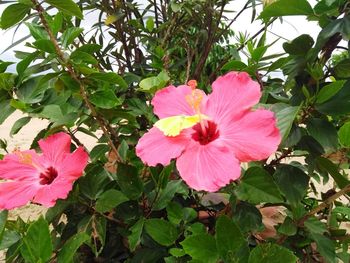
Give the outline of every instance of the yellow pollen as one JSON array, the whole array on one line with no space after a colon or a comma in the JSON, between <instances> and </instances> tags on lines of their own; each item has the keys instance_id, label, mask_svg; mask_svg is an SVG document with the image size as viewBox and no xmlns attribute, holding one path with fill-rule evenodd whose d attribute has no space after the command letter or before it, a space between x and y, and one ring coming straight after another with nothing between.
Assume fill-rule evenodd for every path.
<instances>
[{"instance_id":1,"label":"yellow pollen","mask_svg":"<svg viewBox=\"0 0 350 263\"><path fill-rule=\"evenodd\" d=\"M15 154L18 156L20 162L24 164L33 165L33 163L32 156L30 154L21 152L18 148L15 148L13 152Z\"/></svg>"},{"instance_id":2,"label":"yellow pollen","mask_svg":"<svg viewBox=\"0 0 350 263\"><path fill-rule=\"evenodd\" d=\"M194 89L191 94L192 95L186 95L185 99L186 99L187 102L193 109L197 114L200 114L200 105L203 98L203 95L201 91L197 89Z\"/></svg>"}]
</instances>

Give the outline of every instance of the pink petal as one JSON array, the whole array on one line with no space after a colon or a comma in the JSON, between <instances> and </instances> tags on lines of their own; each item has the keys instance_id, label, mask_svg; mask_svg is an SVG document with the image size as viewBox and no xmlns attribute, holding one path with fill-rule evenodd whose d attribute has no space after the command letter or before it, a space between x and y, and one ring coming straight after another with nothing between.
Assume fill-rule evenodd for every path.
<instances>
[{"instance_id":1,"label":"pink petal","mask_svg":"<svg viewBox=\"0 0 350 263\"><path fill-rule=\"evenodd\" d=\"M155 96L152 100L152 104L154 107L154 112L160 119L163 118L179 115L194 115L195 113L191 107L186 100L186 96L192 94L192 89L188 86L182 85L177 87L173 86L169 86L156 92ZM207 98L205 93L203 91L203 99L201 105L203 106L205 103Z\"/></svg>"},{"instance_id":2,"label":"pink petal","mask_svg":"<svg viewBox=\"0 0 350 263\"><path fill-rule=\"evenodd\" d=\"M71 182L72 182L77 179L81 176L87 164L89 156L88 155L83 148L84 147L79 147L76 151L70 154L67 154L58 169L59 173L58 177L64 177L64 180Z\"/></svg>"},{"instance_id":3,"label":"pink petal","mask_svg":"<svg viewBox=\"0 0 350 263\"><path fill-rule=\"evenodd\" d=\"M205 145L202 145L192 142L190 147L186 149L184 153L177 159L177 167L181 177L190 187L196 190L203 190L211 192L215 192L225 185L229 184L231 180L235 180L240 177L241 169L238 161L227 147L219 146L215 141Z\"/></svg>"},{"instance_id":4,"label":"pink petal","mask_svg":"<svg viewBox=\"0 0 350 263\"><path fill-rule=\"evenodd\" d=\"M234 153L240 162L246 162L256 160L260 160L268 158L273 153L276 151L278 146L281 141L281 137L279 131L276 126L276 121L273 112L266 110L255 110L257 111L247 112L238 118L233 118L230 122L220 125L220 137Z\"/></svg>"},{"instance_id":5,"label":"pink petal","mask_svg":"<svg viewBox=\"0 0 350 263\"><path fill-rule=\"evenodd\" d=\"M34 150L33 152L32 150L30 151L26 151L20 152L17 154L7 154L3 160L0 160L0 178L3 179L23 181L24 180L29 181L36 180L38 176L39 172L34 166L27 163L23 163L20 158L19 154L25 154L29 155L32 159L36 160L38 157Z\"/></svg>"},{"instance_id":6,"label":"pink petal","mask_svg":"<svg viewBox=\"0 0 350 263\"><path fill-rule=\"evenodd\" d=\"M42 150L44 158L49 161L51 165L55 165L61 163L63 159L66 154L70 153L70 149L71 139L69 135L63 132L60 132L55 134L51 135L45 139L42 139L38 141L39 145Z\"/></svg>"},{"instance_id":7,"label":"pink petal","mask_svg":"<svg viewBox=\"0 0 350 263\"><path fill-rule=\"evenodd\" d=\"M46 207L50 207L54 206L58 198L59 199L66 199L68 195L68 194L72 189L72 182L70 182L59 180L54 180L53 184L47 185L43 185L37 192L35 196L33 201Z\"/></svg>"},{"instance_id":8,"label":"pink petal","mask_svg":"<svg viewBox=\"0 0 350 263\"><path fill-rule=\"evenodd\" d=\"M163 134L158 128L154 127L141 137L136 147L136 155L146 164L150 166L156 166L157 164L168 165L173 158L177 158L183 151L190 140L188 136L184 130L180 135L173 137L168 137Z\"/></svg>"},{"instance_id":9,"label":"pink petal","mask_svg":"<svg viewBox=\"0 0 350 263\"><path fill-rule=\"evenodd\" d=\"M20 181L22 182L17 182L13 181L15 182L6 182L0 183L0 210L5 209L9 210L18 207L25 205L31 200L36 193L38 189L38 185L36 184Z\"/></svg>"},{"instance_id":10,"label":"pink petal","mask_svg":"<svg viewBox=\"0 0 350 263\"><path fill-rule=\"evenodd\" d=\"M229 118L233 115L239 115L241 112L246 110L258 103L261 96L260 88L259 84L251 79L247 73L243 72L239 73L235 72L230 72L225 75L220 77L212 83L212 87L213 91L208 97L207 109L206 114L213 118L218 123L225 119Z\"/></svg>"}]
</instances>

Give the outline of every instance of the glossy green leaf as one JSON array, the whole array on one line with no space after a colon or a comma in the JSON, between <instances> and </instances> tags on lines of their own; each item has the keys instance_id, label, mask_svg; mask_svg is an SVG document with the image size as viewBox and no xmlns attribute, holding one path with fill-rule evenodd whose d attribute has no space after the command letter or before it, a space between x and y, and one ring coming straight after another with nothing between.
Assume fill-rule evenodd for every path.
<instances>
[{"instance_id":1,"label":"glossy green leaf","mask_svg":"<svg viewBox=\"0 0 350 263\"><path fill-rule=\"evenodd\" d=\"M263 230L262 220L262 216L259 210L253 205L249 203L245 202L239 202L241 203L237 204L234 212L235 216L233 218L238 225L242 232L255 231L259 230Z\"/></svg>"},{"instance_id":2,"label":"glossy green leaf","mask_svg":"<svg viewBox=\"0 0 350 263\"><path fill-rule=\"evenodd\" d=\"M139 198L142 193L143 189L143 184L140 178L139 177L137 169L133 166L128 165L120 163L118 165L117 173L117 177L118 183L123 193L129 198L133 200Z\"/></svg>"},{"instance_id":3,"label":"glossy green leaf","mask_svg":"<svg viewBox=\"0 0 350 263\"><path fill-rule=\"evenodd\" d=\"M298 261L298 259L293 253L293 252L283 247L276 244L266 243L267 244L263 244L259 245L252 250L249 257L248 263L280 263L282 259L284 263L294 263Z\"/></svg>"},{"instance_id":4,"label":"glossy green leaf","mask_svg":"<svg viewBox=\"0 0 350 263\"><path fill-rule=\"evenodd\" d=\"M342 145L346 147L350 147L350 122L346 122L338 131L339 141Z\"/></svg>"},{"instance_id":5,"label":"glossy green leaf","mask_svg":"<svg viewBox=\"0 0 350 263\"><path fill-rule=\"evenodd\" d=\"M35 41L33 44L35 47L42 51L44 51L48 53L55 54L56 52L56 50L54 44L49 40L45 39L42 39Z\"/></svg>"},{"instance_id":6,"label":"glossy green leaf","mask_svg":"<svg viewBox=\"0 0 350 263\"><path fill-rule=\"evenodd\" d=\"M175 226L166 220L153 218L155 219L148 219L145 223L145 229L148 234L158 243L165 246L169 246L173 244L176 240L178 237L179 233Z\"/></svg>"},{"instance_id":7,"label":"glossy green leaf","mask_svg":"<svg viewBox=\"0 0 350 263\"><path fill-rule=\"evenodd\" d=\"M207 263L216 263L219 258L219 254L217 249L216 244L215 238L207 234L200 234L198 235L192 235L187 237L184 241L180 242L181 245L186 253L192 257L192 259L197 260L200 262Z\"/></svg>"},{"instance_id":8,"label":"glossy green leaf","mask_svg":"<svg viewBox=\"0 0 350 263\"><path fill-rule=\"evenodd\" d=\"M309 35L305 34L303 34L294 39L289 43L290 42L286 42L283 44L283 48L288 54L293 55L306 55L306 54L311 47L313 46L314 42L313 38Z\"/></svg>"},{"instance_id":9,"label":"glossy green leaf","mask_svg":"<svg viewBox=\"0 0 350 263\"><path fill-rule=\"evenodd\" d=\"M266 19L273 17L283 16L298 15L311 15L313 14L313 10L311 6L307 0L292 0L294 1L286 0L278 0L274 2L273 2L265 7L259 17L259 18Z\"/></svg>"},{"instance_id":10,"label":"glossy green leaf","mask_svg":"<svg viewBox=\"0 0 350 263\"><path fill-rule=\"evenodd\" d=\"M320 253L327 263L332 263L339 262L336 260L335 245L334 241L331 240L323 235L322 234L312 233L311 236L316 243L317 247L317 251Z\"/></svg>"},{"instance_id":11,"label":"glossy green leaf","mask_svg":"<svg viewBox=\"0 0 350 263\"><path fill-rule=\"evenodd\" d=\"M277 119L277 126L279 130L282 137L282 141L286 139L288 136L291 129L293 123L299 111L299 107L292 106L288 106L284 108L279 110L276 109L275 115ZM274 108L271 109L274 111Z\"/></svg>"},{"instance_id":12,"label":"glossy green leaf","mask_svg":"<svg viewBox=\"0 0 350 263\"><path fill-rule=\"evenodd\" d=\"M334 73L337 78L350 78L350 59L345 59L341 61L334 67Z\"/></svg>"},{"instance_id":13,"label":"glossy green leaf","mask_svg":"<svg viewBox=\"0 0 350 263\"><path fill-rule=\"evenodd\" d=\"M116 107L117 105L121 105L122 102L116 95L112 90L99 90L101 91L97 91L90 96L89 98L92 103L98 107L106 109L110 109Z\"/></svg>"},{"instance_id":14,"label":"glossy green leaf","mask_svg":"<svg viewBox=\"0 0 350 263\"><path fill-rule=\"evenodd\" d=\"M238 250L243 246L241 245L247 244L247 242L238 226L231 219L226 216L220 216L216 222L216 234L215 236L217 249L222 258L225 262L229 259L233 257Z\"/></svg>"},{"instance_id":15,"label":"glossy green leaf","mask_svg":"<svg viewBox=\"0 0 350 263\"><path fill-rule=\"evenodd\" d=\"M2 235L2 236L0 240L0 250L8 249L9 248L14 244L20 240L21 238L20 234L19 234L15 231L9 230L5 230Z\"/></svg>"},{"instance_id":16,"label":"glossy green leaf","mask_svg":"<svg viewBox=\"0 0 350 263\"><path fill-rule=\"evenodd\" d=\"M343 175L339 173L338 168L333 162L326 158L322 157L317 157L316 161L317 165L329 173L337 184L339 188L343 188L350 183L350 181Z\"/></svg>"},{"instance_id":17,"label":"glossy green leaf","mask_svg":"<svg viewBox=\"0 0 350 263\"><path fill-rule=\"evenodd\" d=\"M320 221L315 217L310 217L304 222L304 226L312 233L322 234L326 232L327 232L327 228L325 224Z\"/></svg>"},{"instance_id":18,"label":"glossy green leaf","mask_svg":"<svg viewBox=\"0 0 350 263\"><path fill-rule=\"evenodd\" d=\"M84 30L83 28L71 27L70 27L66 29L62 35L61 40L62 38L62 43L63 47L67 47L74 42L75 38L77 38Z\"/></svg>"},{"instance_id":19,"label":"glossy green leaf","mask_svg":"<svg viewBox=\"0 0 350 263\"><path fill-rule=\"evenodd\" d=\"M100 81L104 81L112 84L116 84L122 89L127 89L128 87L127 83L125 81L122 77L117 74L112 72L107 72L109 73L94 73L89 75L89 78Z\"/></svg>"},{"instance_id":20,"label":"glossy green leaf","mask_svg":"<svg viewBox=\"0 0 350 263\"><path fill-rule=\"evenodd\" d=\"M118 206L120 204L129 200L123 193L119 191L114 189L110 189L98 197L96 204L96 211L103 213L109 211L114 208Z\"/></svg>"},{"instance_id":21,"label":"glossy green leaf","mask_svg":"<svg viewBox=\"0 0 350 263\"><path fill-rule=\"evenodd\" d=\"M58 263L62 263L73 262L73 259L74 255L81 245L85 242L89 241L90 239L89 235L83 232L80 232L71 237L63 246L61 250L59 251L57 259Z\"/></svg>"},{"instance_id":22,"label":"glossy green leaf","mask_svg":"<svg viewBox=\"0 0 350 263\"><path fill-rule=\"evenodd\" d=\"M144 225L145 220L142 216L130 229L131 233L128 237L129 247L131 251L134 251L140 242L141 240L141 236Z\"/></svg>"},{"instance_id":23,"label":"glossy green leaf","mask_svg":"<svg viewBox=\"0 0 350 263\"><path fill-rule=\"evenodd\" d=\"M31 224L25 236L22 240L23 244L21 248L21 253L25 260L29 262L35 263L40 262L46 262L52 257L53 247L50 233L49 226L46 220L42 216L38 220Z\"/></svg>"},{"instance_id":24,"label":"glossy green leaf","mask_svg":"<svg viewBox=\"0 0 350 263\"><path fill-rule=\"evenodd\" d=\"M310 135L320 143L323 148L326 152L334 152L338 147L338 139L337 132L336 128L332 125L332 123L324 119L311 118L307 123L307 130Z\"/></svg>"},{"instance_id":25,"label":"glossy green leaf","mask_svg":"<svg viewBox=\"0 0 350 263\"><path fill-rule=\"evenodd\" d=\"M143 79L139 84L139 90L145 92L154 93L158 90L162 88L167 84L170 79L170 78L166 72L164 71L162 71L156 76Z\"/></svg>"},{"instance_id":26,"label":"glossy green leaf","mask_svg":"<svg viewBox=\"0 0 350 263\"><path fill-rule=\"evenodd\" d=\"M280 225L279 226L277 230L278 230L278 233L280 233L284 235L292 236L296 234L297 232L297 228L296 224L290 217L286 217L283 223Z\"/></svg>"},{"instance_id":27,"label":"glossy green leaf","mask_svg":"<svg viewBox=\"0 0 350 263\"><path fill-rule=\"evenodd\" d=\"M1 22L0 24L2 29L6 29L9 28L22 20L29 11L30 10L30 6L18 3L17 4L13 4L7 7L2 13L1 18Z\"/></svg>"},{"instance_id":28,"label":"glossy green leaf","mask_svg":"<svg viewBox=\"0 0 350 263\"><path fill-rule=\"evenodd\" d=\"M300 169L291 165L279 165L274 173L274 177L281 191L285 196L289 203L295 206L300 202L306 193L309 181L309 177Z\"/></svg>"},{"instance_id":29,"label":"glossy green leaf","mask_svg":"<svg viewBox=\"0 0 350 263\"><path fill-rule=\"evenodd\" d=\"M345 82L346 81L337 81L323 87L317 95L316 103L319 104L321 104L325 102L334 96L343 86Z\"/></svg>"},{"instance_id":30,"label":"glossy green leaf","mask_svg":"<svg viewBox=\"0 0 350 263\"><path fill-rule=\"evenodd\" d=\"M0 102L0 110L1 108L0 115L0 125L15 111L15 107L14 109L10 104L10 102L9 100L5 100L5 101Z\"/></svg>"},{"instance_id":31,"label":"glossy green leaf","mask_svg":"<svg viewBox=\"0 0 350 263\"><path fill-rule=\"evenodd\" d=\"M55 7L59 10L66 14L73 16L75 16L81 19L83 19L83 14L79 7L74 1L70 0L45 0L47 3Z\"/></svg>"},{"instance_id":32,"label":"glossy green leaf","mask_svg":"<svg viewBox=\"0 0 350 263\"><path fill-rule=\"evenodd\" d=\"M280 192L276 184L273 180L273 177L266 171L262 168L258 167L251 167L246 171L241 179L240 183L235 190L236 195L239 199L247 201L258 204L262 202L267 202L274 203L283 202L283 198L281 197Z\"/></svg>"}]
</instances>

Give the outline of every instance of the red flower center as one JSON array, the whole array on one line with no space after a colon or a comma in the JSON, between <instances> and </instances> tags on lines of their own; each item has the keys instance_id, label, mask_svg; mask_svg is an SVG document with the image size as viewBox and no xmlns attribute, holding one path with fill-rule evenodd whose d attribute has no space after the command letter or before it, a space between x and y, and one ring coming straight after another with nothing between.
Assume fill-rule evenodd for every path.
<instances>
[{"instance_id":1,"label":"red flower center","mask_svg":"<svg viewBox=\"0 0 350 263\"><path fill-rule=\"evenodd\" d=\"M39 183L42 185L50 185L54 180L57 176L58 174L56 170L52 167L50 167L46 169L46 171L40 174L39 177L41 179Z\"/></svg>"},{"instance_id":2,"label":"red flower center","mask_svg":"<svg viewBox=\"0 0 350 263\"><path fill-rule=\"evenodd\" d=\"M219 137L219 132L215 123L211 121L207 121L206 124L205 129L204 131L199 123L192 127L195 131L192 135L192 139L199 142L201 145L205 145L215 140Z\"/></svg>"}]
</instances>

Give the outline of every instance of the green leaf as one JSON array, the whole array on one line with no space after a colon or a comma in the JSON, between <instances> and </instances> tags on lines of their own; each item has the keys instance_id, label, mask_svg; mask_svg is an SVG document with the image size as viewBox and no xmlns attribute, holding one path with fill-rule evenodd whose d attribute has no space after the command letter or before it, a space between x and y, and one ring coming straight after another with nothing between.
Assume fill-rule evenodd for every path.
<instances>
[{"instance_id":1,"label":"green leaf","mask_svg":"<svg viewBox=\"0 0 350 263\"><path fill-rule=\"evenodd\" d=\"M55 54L56 52L56 50L54 44L49 40L45 39L41 39L39 40L35 40L37 41L33 42L33 45L40 50L44 51L48 53Z\"/></svg>"},{"instance_id":2,"label":"green leaf","mask_svg":"<svg viewBox=\"0 0 350 263\"><path fill-rule=\"evenodd\" d=\"M83 19L83 15L82 12L77 4L71 0L46 0L44 1L55 7L59 10L66 14L73 16L75 16L81 19Z\"/></svg>"},{"instance_id":3,"label":"green leaf","mask_svg":"<svg viewBox=\"0 0 350 263\"><path fill-rule=\"evenodd\" d=\"M35 23L31 23L25 22L25 25L29 28L31 36L36 40L45 39L49 39L49 35L48 34L43 27Z\"/></svg>"},{"instance_id":4,"label":"green leaf","mask_svg":"<svg viewBox=\"0 0 350 263\"><path fill-rule=\"evenodd\" d=\"M108 145L104 144L97 144L90 152L90 157L92 161L95 161L104 157L105 157L107 152L109 151L110 147Z\"/></svg>"},{"instance_id":5,"label":"green leaf","mask_svg":"<svg viewBox=\"0 0 350 263\"><path fill-rule=\"evenodd\" d=\"M350 91L349 93L350 85L350 81L347 81L339 91L332 97L328 100L321 104L317 104L315 107L318 111L322 113L327 115L336 116L346 114L350 112Z\"/></svg>"},{"instance_id":6,"label":"green leaf","mask_svg":"<svg viewBox=\"0 0 350 263\"><path fill-rule=\"evenodd\" d=\"M141 196L143 189L143 184L140 178L139 177L137 169L133 166L128 165L120 163L118 164L117 175L117 180L120 187L123 193L129 198L133 200L137 199Z\"/></svg>"},{"instance_id":7,"label":"green leaf","mask_svg":"<svg viewBox=\"0 0 350 263\"><path fill-rule=\"evenodd\" d=\"M300 169L291 165L279 165L274 173L274 177L281 191L285 196L289 203L295 206L300 202L306 193L309 181L309 177Z\"/></svg>"},{"instance_id":8,"label":"green leaf","mask_svg":"<svg viewBox=\"0 0 350 263\"><path fill-rule=\"evenodd\" d=\"M62 35L61 40L62 38L62 43L63 47L67 48L75 39L76 38L85 30L82 28L74 27L70 27L66 29Z\"/></svg>"},{"instance_id":9,"label":"green leaf","mask_svg":"<svg viewBox=\"0 0 350 263\"><path fill-rule=\"evenodd\" d=\"M235 70L240 71L248 67L246 64L240 61L236 60L234 60L227 62L222 68L222 70L227 71L231 70Z\"/></svg>"},{"instance_id":10,"label":"green leaf","mask_svg":"<svg viewBox=\"0 0 350 263\"><path fill-rule=\"evenodd\" d=\"M112 84L116 84L123 90L128 88L128 86L124 79L117 74L112 72L107 72L109 73L94 73L89 75L89 78L91 78L95 80L107 82Z\"/></svg>"},{"instance_id":11,"label":"green leaf","mask_svg":"<svg viewBox=\"0 0 350 263\"><path fill-rule=\"evenodd\" d=\"M91 95L90 96L89 98L92 103L98 107L106 109L110 109L122 104L122 102L115 94L112 90L108 89L109 90L103 90L97 91Z\"/></svg>"},{"instance_id":12,"label":"green leaf","mask_svg":"<svg viewBox=\"0 0 350 263\"><path fill-rule=\"evenodd\" d=\"M275 112L275 115L277 119L277 126L279 130L282 137L282 141L284 141L288 136L291 129L293 123L299 111L300 107L292 106L288 106L282 109L274 108L274 106L271 110Z\"/></svg>"},{"instance_id":13,"label":"green leaf","mask_svg":"<svg viewBox=\"0 0 350 263\"><path fill-rule=\"evenodd\" d=\"M147 32L152 32L154 28L154 21L152 17L149 17L146 22L146 29L149 31Z\"/></svg>"},{"instance_id":14,"label":"green leaf","mask_svg":"<svg viewBox=\"0 0 350 263\"><path fill-rule=\"evenodd\" d=\"M262 202L266 202L273 203L283 202L283 198L281 197L280 192L277 186L273 180L273 177L266 171L262 168L258 167L250 167L244 174L241 180L239 186L235 190L237 197L242 200L248 201L252 203L258 204Z\"/></svg>"},{"instance_id":15,"label":"green leaf","mask_svg":"<svg viewBox=\"0 0 350 263\"><path fill-rule=\"evenodd\" d=\"M58 263L62 263L73 262L73 259L74 255L81 245L85 242L90 240L90 239L89 235L84 232L80 232L71 237L63 246L61 250L59 251L57 259Z\"/></svg>"},{"instance_id":16,"label":"green leaf","mask_svg":"<svg viewBox=\"0 0 350 263\"><path fill-rule=\"evenodd\" d=\"M10 100L6 100L1 102L0 103L0 110L1 108L0 115L0 126L15 110L10 104Z\"/></svg>"},{"instance_id":17,"label":"green leaf","mask_svg":"<svg viewBox=\"0 0 350 263\"><path fill-rule=\"evenodd\" d=\"M104 189L109 183L110 182L109 175L105 169L104 168L104 167L98 164L93 164L95 165L89 165L85 170L85 176L80 178L79 180L79 184L80 190L84 195L92 200L94 200L100 196L104 191Z\"/></svg>"},{"instance_id":18,"label":"green leaf","mask_svg":"<svg viewBox=\"0 0 350 263\"><path fill-rule=\"evenodd\" d=\"M129 247L132 252L135 251L136 247L137 247L141 240L141 236L144 225L145 220L144 218L140 218L130 229L131 233L128 237Z\"/></svg>"},{"instance_id":19,"label":"green leaf","mask_svg":"<svg viewBox=\"0 0 350 263\"><path fill-rule=\"evenodd\" d=\"M346 122L339 130L338 132L339 140L342 145L346 147L350 147L350 122Z\"/></svg>"},{"instance_id":20,"label":"green leaf","mask_svg":"<svg viewBox=\"0 0 350 263\"><path fill-rule=\"evenodd\" d=\"M303 34L294 39L289 43L287 42L283 43L283 48L288 54L293 55L306 55L306 53L310 50L314 43L314 42L313 38L309 35L305 34Z\"/></svg>"},{"instance_id":21,"label":"green leaf","mask_svg":"<svg viewBox=\"0 0 350 263\"><path fill-rule=\"evenodd\" d=\"M70 59L72 60L76 63L80 64L81 63L85 63L94 65L98 64L98 63L94 56L93 56L88 53L81 51L76 50L71 54Z\"/></svg>"},{"instance_id":22,"label":"green leaf","mask_svg":"<svg viewBox=\"0 0 350 263\"><path fill-rule=\"evenodd\" d=\"M248 263L280 263L282 259L284 263L292 263L297 262L298 258L293 254L293 252L281 246L275 244L267 243L259 245L252 250L249 257Z\"/></svg>"},{"instance_id":23,"label":"green leaf","mask_svg":"<svg viewBox=\"0 0 350 263\"><path fill-rule=\"evenodd\" d=\"M3 233L2 237L0 240L0 250L8 249L9 248L14 244L20 240L21 238L20 234L19 234L15 231L9 230L5 230Z\"/></svg>"},{"instance_id":24,"label":"green leaf","mask_svg":"<svg viewBox=\"0 0 350 263\"><path fill-rule=\"evenodd\" d=\"M225 262L229 262L229 259L233 259L237 251L245 244L247 244L247 240L244 237L242 233L236 223L234 223L231 219L226 216L220 216L216 222L216 237L215 235L216 242L216 246L220 255Z\"/></svg>"},{"instance_id":25,"label":"green leaf","mask_svg":"<svg viewBox=\"0 0 350 263\"><path fill-rule=\"evenodd\" d=\"M327 120L321 119L313 118L308 120L307 125L307 130L310 135L320 143L323 148L326 152L331 152L335 151L338 147L338 138L337 131L333 125L329 122Z\"/></svg>"},{"instance_id":26,"label":"green leaf","mask_svg":"<svg viewBox=\"0 0 350 263\"><path fill-rule=\"evenodd\" d=\"M2 239L6 223L8 215L8 211L6 210L2 210L4 211L0 211L0 244L2 243Z\"/></svg>"},{"instance_id":27,"label":"green leaf","mask_svg":"<svg viewBox=\"0 0 350 263\"><path fill-rule=\"evenodd\" d=\"M22 20L30 10L30 6L18 3L19 4L13 4L9 6L2 12L1 19L1 27L2 29L6 29L14 25Z\"/></svg>"},{"instance_id":28,"label":"green leaf","mask_svg":"<svg viewBox=\"0 0 350 263\"><path fill-rule=\"evenodd\" d=\"M315 241L317 246L317 250L324 258L326 263L337 263L335 249L335 245L334 241L333 241L321 234L314 233L310 233L312 234L310 235L314 241Z\"/></svg>"},{"instance_id":29,"label":"green leaf","mask_svg":"<svg viewBox=\"0 0 350 263\"><path fill-rule=\"evenodd\" d=\"M11 129L10 134L12 136L18 133L22 127L29 123L29 122L31 119L31 117L30 117L26 116L28 117L23 117L17 120L13 125Z\"/></svg>"},{"instance_id":30,"label":"green leaf","mask_svg":"<svg viewBox=\"0 0 350 263\"><path fill-rule=\"evenodd\" d=\"M153 219L150 219L145 222L145 229L146 231L155 241L164 246L169 246L173 244L176 240L177 239L179 234L177 228L169 222L165 220L161 219L155 219L157 218Z\"/></svg>"},{"instance_id":31,"label":"green leaf","mask_svg":"<svg viewBox=\"0 0 350 263\"><path fill-rule=\"evenodd\" d=\"M120 204L129 200L123 193L119 191L114 189L111 189L107 191L100 195L96 203L96 211L103 213L107 212L116 207Z\"/></svg>"},{"instance_id":32,"label":"green leaf","mask_svg":"<svg viewBox=\"0 0 350 263\"><path fill-rule=\"evenodd\" d=\"M213 236L211 236L207 234L201 234L197 235L192 235L187 237L184 241L180 242L185 252L189 255L195 260L197 260L204 263L216 263L219 258L219 254L216 246L216 242Z\"/></svg>"},{"instance_id":33,"label":"green leaf","mask_svg":"<svg viewBox=\"0 0 350 263\"><path fill-rule=\"evenodd\" d=\"M171 204L170 202L166 208L167 214L168 221L169 220L172 224L176 225L180 224L183 218L183 208L180 204L175 202L171 202Z\"/></svg>"},{"instance_id":34,"label":"green leaf","mask_svg":"<svg viewBox=\"0 0 350 263\"><path fill-rule=\"evenodd\" d=\"M296 234L297 232L297 227L295 223L290 217L286 217L284 221L278 228L278 232L284 235L292 236Z\"/></svg>"},{"instance_id":35,"label":"green leaf","mask_svg":"<svg viewBox=\"0 0 350 263\"><path fill-rule=\"evenodd\" d=\"M153 206L152 210L156 211L165 208L173 198L176 193L179 193L185 195L188 193L188 189L184 184L182 180L171 180L164 189L161 190L159 196ZM151 199L155 198L154 197L153 195Z\"/></svg>"},{"instance_id":36,"label":"green leaf","mask_svg":"<svg viewBox=\"0 0 350 263\"><path fill-rule=\"evenodd\" d=\"M333 162L326 158L320 157L319 156L316 160L318 166L328 172L332 177L337 184L339 188L343 188L350 183L350 181L343 175L339 173L338 168Z\"/></svg>"},{"instance_id":37,"label":"green leaf","mask_svg":"<svg viewBox=\"0 0 350 263\"><path fill-rule=\"evenodd\" d=\"M142 80L139 84L139 91L150 93L154 93L158 90L162 88L167 84L170 79L169 75L164 71L162 71L156 76L147 78Z\"/></svg>"},{"instance_id":38,"label":"green leaf","mask_svg":"<svg viewBox=\"0 0 350 263\"><path fill-rule=\"evenodd\" d=\"M311 233L322 234L327 231L326 225L320 221L315 217L309 217L304 223L304 225Z\"/></svg>"},{"instance_id":39,"label":"green leaf","mask_svg":"<svg viewBox=\"0 0 350 263\"><path fill-rule=\"evenodd\" d=\"M338 78L350 78L350 59L345 59L341 61L334 67L334 73L337 79Z\"/></svg>"},{"instance_id":40,"label":"green leaf","mask_svg":"<svg viewBox=\"0 0 350 263\"><path fill-rule=\"evenodd\" d=\"M11 73L0 73L0 91L1 89L9 91L13 89L15 84L15 75Z\"/></svg>"},{"instance_id":41,"label":"green leaf","mask_svg":"<svg viewBox=\"0 0 350 263\"><path fill-rule=\"evenodd\" d=\"M35 263L40 262L47 262L51 257L53 249L50 232L48 222L41 216L39 219L30 225L27 232L25 236L22 240L23 244L21 247L21 253L26 261Z\"/></svg>"},{"instance_id":42,"label":"green leaf","mask_svg":"<svg viewBox=\"0 0 350 263\"><path fill-rule=\"evenodd\" d=\"M317 95L316 103L319 104L321 104L325 102L331 98L342 88L345 83L346 82L342 80L340 81L336 81L323 87Z\"/></svg>"},{"instance_id":43,"label":"green leaf","mask_svg":"<svg viewBox=\"0 0 350 263\"><path fill-rule=\"evenodd\" d=\"M311 6L308 2L307 0L292 0L294 1L286 0L278 0L266 6L260 15L259 18L266 19L273 17L283 16L298 15L311 15L313 14L313 10Z\"/></svg>"},{"instance_id":44,"label":"green leaf","mask_svg":"<svg viewBox=\"0 0 350 263\"><path fill-rule=\"evenodd\" d=\"M262 216L259 210L253 205L243 201L236 205L236 208L234 212L235 216L233 218L238 225L242 232L254 231L259 230L263 230L262 220Z\"/></svg>"}]
</instances>

